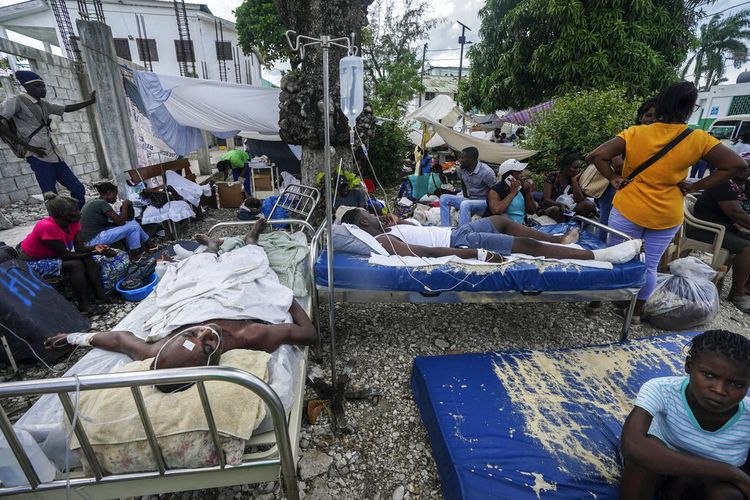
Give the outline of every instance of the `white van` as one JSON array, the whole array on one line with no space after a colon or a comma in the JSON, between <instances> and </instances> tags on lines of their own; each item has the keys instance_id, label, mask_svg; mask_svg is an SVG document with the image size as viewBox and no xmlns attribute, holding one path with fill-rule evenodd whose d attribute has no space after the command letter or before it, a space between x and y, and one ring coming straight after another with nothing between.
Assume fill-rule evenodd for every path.
<instances>
[{"instance_id":1,"label":"white van","mask_svg":"<svg viewBox=\"0 0 750 500\"><path fill-rule=\"evenodd\" d=\"M743 134L750 132L750 114L745 114L741 115L731 115L717 118L710 126L708 133L719 139L725 144L730 145L736 142Z\"/></svg>"}]
</instances>

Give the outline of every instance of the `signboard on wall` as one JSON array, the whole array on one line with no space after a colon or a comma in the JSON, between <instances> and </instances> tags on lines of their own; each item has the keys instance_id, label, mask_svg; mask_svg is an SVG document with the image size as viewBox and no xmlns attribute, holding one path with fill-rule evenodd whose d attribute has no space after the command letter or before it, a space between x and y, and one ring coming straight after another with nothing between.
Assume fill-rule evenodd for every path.
<instances>
[{"instance_id":1,"label":"signboard on wall","mask_svg":"<svg viewBox=\"0 0 750 500\"><path fill-rule=\"evenodd\" d=\"M712 106L710 110L709 116L718 116L719 112L719 106Z\"/></svg>"},{"instance_id":2,"label":"signboard on wall","mask_svg":"<svg viewBox=\"0 0 750 500\"><path fill-rule=\"evenodd\" d=\"M128 114L132 128L137 157L138 168L177 159L177 155L158 135L155 131L148 116L134 80L130 71L125 68L120 68L123 84L127 98Z\"/></svg>"}]
</instances>

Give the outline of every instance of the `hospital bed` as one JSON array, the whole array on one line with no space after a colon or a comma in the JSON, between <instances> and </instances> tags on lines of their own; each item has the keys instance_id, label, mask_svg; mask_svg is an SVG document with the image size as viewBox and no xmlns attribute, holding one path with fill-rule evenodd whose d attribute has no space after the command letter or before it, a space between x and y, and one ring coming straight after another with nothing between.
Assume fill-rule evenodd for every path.
<instances>
[{"instance_id":1,"label":"hospital bed","mask_svg":"<svg viewBox=\"0 0 750 500\"><path fill-rule=\"evenodd\" d=\"M109 498L153 494L272 481L282 478L286 496L291 499L299 498L296 472L308 349L291 346L283 346L272 355L269 383L244 371L226 367L183 368L141 372L109 373L111 369L130 360L126 356L94 349L88 353L61 378L25 381L0 384L0 401L14 397L42 396L16 424L16 428L30 432L38 443L60 450L61 439L67 454L68 425L75 421L73 430L92 474L85 474L80 466L72 467L69 482L61 478L41 483L5 412L0 406L0 428L27 480L26 486L0 487L0 497L29 498L60 498L69 488L74 498ZM129 387L158 470L124 474L104 474L81 423L76 418L75 393L99 389ZM165 465L141 391L141 387L195 381L213 445L217 451L218 465L204 467L168 469ZM218 380L237 384L257 394L267 406L266 418L245 444L245 452L239 465L227 465L219 440L219 436L205 388L205 383ZM291 186L294 196L281 197L276 205L286 208L288 213L301 219L273 219L279 223L300 229L309 240L315 230L306 220L320 197L314 188L299 189ZM314 291L312 260L306 260L305 280L309 291L306 297L294 298L313 317ZM149 297L116 326L125 330L126 320L140 321L150 313ZM220 230L253 225L253 221L219 223L208 232L214 234ZM274 380L274 373L281 374L292 380ZM287 389L274 390L280 384Z\"/></svg>"},{"instance_id":2,"label":"hospital bed","mask_svg":"<svg viewBox=\"0 0 750 500\"><path fill-rule=\"evenodd\" d=\"M637 295L645 280L645 264L639 259L604 269L541 261L518 261L489 272L486 267L478 271L450 264L430 267L393 267L370 264L367 256L341 252L334 252L334 295L336 301L367 303L373 302L388 303L392 302L429 303L518 303L608 301L625 301L629 304L623 321L620 340L627 338ZM313 239L311 255L315 256L315 280L318 295L328 296L327 255L321 250L325 226L320 226ZM590 249L601 248L603 244L589 232L581 231L580 246ZM597 222L577 216L580 222L614 233L625 239L629 237ZM542 226L541 230L553 234L565 232L567 225L558 224L550 226Z\"/></svg>"}]
</instances>

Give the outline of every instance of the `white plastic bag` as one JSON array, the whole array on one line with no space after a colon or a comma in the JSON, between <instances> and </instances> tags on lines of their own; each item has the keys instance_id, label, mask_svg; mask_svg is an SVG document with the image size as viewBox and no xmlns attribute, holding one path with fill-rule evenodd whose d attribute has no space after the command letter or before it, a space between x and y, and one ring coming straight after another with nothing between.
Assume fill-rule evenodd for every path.
<instances>
[{"instance_id":1,"label":"white plastic bag","mask_svg":"<svg viewBox=\"0 0 750 500\"><path fill-rule=\"evenodd\" d=\"M717 288L710 280L714 278L716 273L711 267L695 257L687 257L673 261L670 265L671 275L660 275L657 279L657 286L654 292L645 304L643 313L650 323L656 327L667 330L684 330L710 322L719 312L719 296Z\"/></svg>"}]
</instances>

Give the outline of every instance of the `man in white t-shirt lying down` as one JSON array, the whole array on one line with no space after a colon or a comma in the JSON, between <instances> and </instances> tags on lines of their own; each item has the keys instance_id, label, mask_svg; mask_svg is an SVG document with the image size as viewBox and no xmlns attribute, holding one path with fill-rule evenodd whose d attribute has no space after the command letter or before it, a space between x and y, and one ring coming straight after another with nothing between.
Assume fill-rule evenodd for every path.
<instances>
[{"instance_id":1,"label":"man in white t-shirt lying down","mask_svg":"<svg viewBox=\"0 0 750 500\"><path fill-rule=\"evenodd\" d=\"M579 229L572 229L562 236L553 236L516 223L503 216L490 216L455 228L415 226L392 215L380 218L362 209L351 209L342 216L342 223L355 225L374 237L390 255L430 257L456 256L461 258L492 262L502 262L505 256L515 253L559 259L594 260L618 264L630 261L639 254L642 242L635 239L605 249L591 250L559 246L578 242Z\"/></svg>"}]
</instances>

